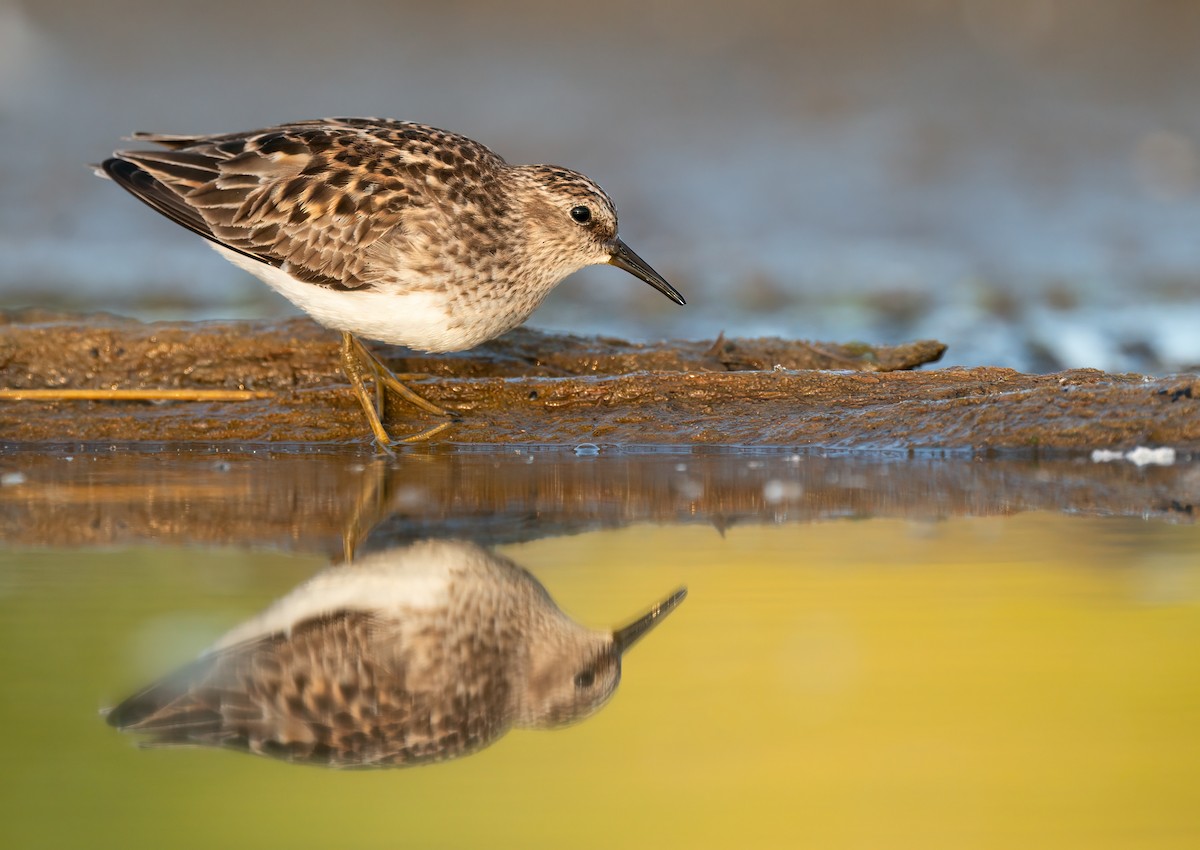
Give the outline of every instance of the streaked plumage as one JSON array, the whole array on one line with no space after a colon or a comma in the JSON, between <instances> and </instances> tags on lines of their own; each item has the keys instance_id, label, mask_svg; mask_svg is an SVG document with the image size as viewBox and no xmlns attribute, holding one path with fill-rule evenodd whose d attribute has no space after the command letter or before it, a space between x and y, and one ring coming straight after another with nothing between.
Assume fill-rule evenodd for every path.
<instances>
[{"instance_id":1,"label":"streaked plumage","mask_svg":"<svg viewBox=\"0 0 1200 850\"><path fill-rule=\"evenodd\" d=\"M620 679L622 653L683 599L682 589L625 628L610 632L584 629L561 612L535 578L511 562L469 543L431 541L387 551L326 570L226 636L198 660L122 702L107 715L110 725L148 735L151 744L218 746L307 763L338 767L399 766L444 760L471 753L491 743L511 727L548 728L581 720L609 701Z\"/></svg>"},{"instance_id":2,"label":"streaked plumage","mask_svg":"<svg viewBox=\"0 0 1200 850\"><path fill-rule=\"evenodd\" d=\"M160 213L207 239L228 259L258 276L322 324L349 334L435 353L471 348L523 323L561 279L587 265L608 262L629 271L682 305L682 296L618 239L616 207L597 184L580 173L548 165L512 166L478 142L424 125L389 120L343 118L298 122L250 132L207 136L136 134L134 139L159 144L163 149L119 151L101 165L103 173ZM368 363L376 379L382 364Z\"/></svg>"}]
</instances>

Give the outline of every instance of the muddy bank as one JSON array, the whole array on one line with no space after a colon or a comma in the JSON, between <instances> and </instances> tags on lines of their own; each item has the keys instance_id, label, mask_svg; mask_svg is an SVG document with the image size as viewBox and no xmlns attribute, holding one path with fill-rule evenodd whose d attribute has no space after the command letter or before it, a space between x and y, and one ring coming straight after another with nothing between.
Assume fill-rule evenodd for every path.
<instances>
[{"instance_id":1,"label":"muddy bank","mask_svg":"<svg viewBox=\"0 0 1200 850\"><path fill-rule=\"evenodd\" d=\"M1085 449L1164 445L1187 451L1200 450L1200 387L1196 376L1154 379L1084 370L1034 376L1000 368L910 370L939 359L945 347L933 341L886 347L776 340L729 339L638 345L614 339L545 334L523 329L465 354L437 357L379 348L395 371L425 373L412 387L460 419L435 440L455 444L551 444L810 446L881 449ZM366 423L340 371L335 335L306 321L149 324L108 316L70 317L28 313L0 317L0 386L11 389L156 388L245 389L265 392L268 397L236 402L0 401L0 441L8 445L46 442L365 444ZM399 437L439 422L402 404L391 404L388 427Z\"/></svg>"}]
</instances>

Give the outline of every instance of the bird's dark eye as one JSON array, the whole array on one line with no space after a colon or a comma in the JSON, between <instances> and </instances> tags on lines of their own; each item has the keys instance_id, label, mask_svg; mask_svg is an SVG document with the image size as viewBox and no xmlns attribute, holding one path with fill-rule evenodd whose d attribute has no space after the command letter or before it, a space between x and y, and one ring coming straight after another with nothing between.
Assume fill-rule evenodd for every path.
<instances>
[{"instance_id":1,"label":"bird's dark eye","mask_svg":"<svg viewBox=\"0 0 1200 850\"><path fill-rule=\"evenodd\" d=\"M594 682L595 676L594 672L590 670L586 670L577 674L574 679L575 686L580 689L591 687Z\"/></svg>"},{"instance_id":2,"label":"bird's dark eye","mask_svg":"<svg viewBox=\"0 0 1200 850\"><path fill-rule=\"evenodd\" d=\"M573 220L580 224L587 224L592 219L592 213L589 207L580 205L571 209L570 214Z\"/></svg>"}]
</instances>

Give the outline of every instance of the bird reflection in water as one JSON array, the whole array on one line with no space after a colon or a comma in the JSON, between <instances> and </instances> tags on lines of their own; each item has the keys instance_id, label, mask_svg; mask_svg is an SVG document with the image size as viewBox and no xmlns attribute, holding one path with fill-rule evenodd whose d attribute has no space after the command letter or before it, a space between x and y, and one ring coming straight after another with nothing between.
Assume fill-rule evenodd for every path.
<instances>
[{"instance_id":1,"label":"bird reflection in water","mask_svg":"<svg viewBox=\"0 0 1200 850\"><path fill-rule=\"evenodd\" d=\"M199 659L122 702L107 715L110 726L147 735L148 745L202 745L235 749L297 762L338 767L403 766L452 759L484 748L511 728L551 728L576 722L594 713L610 699L620 679L622 655L685 598L682 587L633 622L612 631L588 630L568 618L532 576L512 562L468 542L427 541L374 554L357 561L327 569L227 635Z\"/></svg>"}]
</instances>

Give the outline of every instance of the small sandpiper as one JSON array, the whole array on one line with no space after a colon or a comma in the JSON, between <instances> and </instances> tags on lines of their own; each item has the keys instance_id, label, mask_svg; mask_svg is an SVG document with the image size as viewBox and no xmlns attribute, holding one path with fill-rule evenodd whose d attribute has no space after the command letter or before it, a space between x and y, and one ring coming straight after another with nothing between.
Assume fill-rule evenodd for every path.
<instances>
[{"instance_id":1,"label":"small sandpiper","mask_svg":"<svg viewBox=\"0 0 1200 850\"><path fill-rule=\"evenodd\" d=\"M596 182L577 172L551 165L510 165L481 143L422 124L374 118L337 118L291 123L253 131L220 135L135 134L132 139L159 144L163 150L118 151L96 169L158 212L212 242L218 253L258 277L323 325L342 332L341 363L381 449L429 437L450 425L446 422L401 439L392 439L381 422L384 388L434 415L448 414L412 391L358 339L364 338L435 353L466 350L521 325L563 278L587 265L607 263L626 270L682 306L685 298L618 237L616 206ZM366 388L367 379L375 383L374 398Z\"/></svg>"},{"instance_id":2,"label":"small sandpiper","mask_svg":"<svg viewBox=\"0 0 1200 850\"><path fill-rule=\"evenodd\" d=\"M687 591L682 587L626 626L611 631L586 629L565 616L534 577L517 565L475 545L456 541L428 541L381 551L322 572L228 634L199 659L125 700L108 713L109 725L148 736L147 744L215 746L328 767L405 766L457 758L487 746L512 727L551 728L579 721L609 702L620 680L622 655L681 602Z\"/></svg>"}]
</instances>

